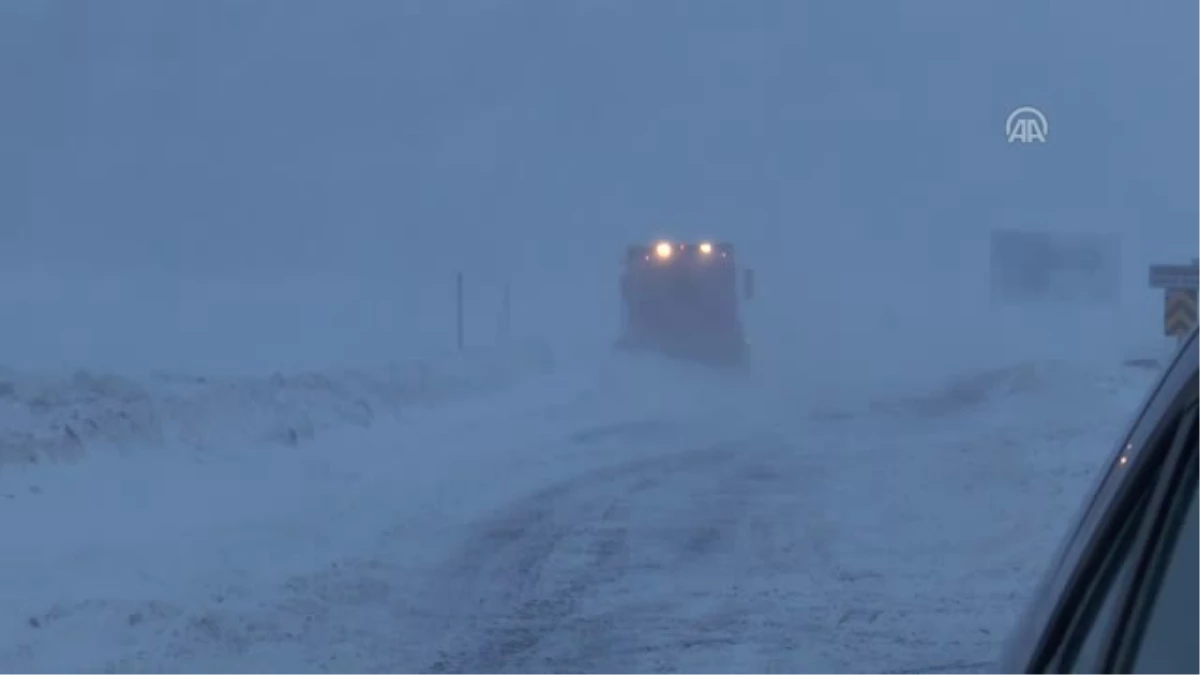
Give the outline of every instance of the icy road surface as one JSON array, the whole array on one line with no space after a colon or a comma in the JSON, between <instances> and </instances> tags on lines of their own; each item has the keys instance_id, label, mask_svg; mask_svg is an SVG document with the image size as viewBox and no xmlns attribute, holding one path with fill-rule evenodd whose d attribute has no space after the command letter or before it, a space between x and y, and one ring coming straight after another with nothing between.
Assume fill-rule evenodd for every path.
<instances>
[{"instance_id":1,"label":"icy road surface","mask_svg":"<svg viewBox=\"0 0 1200 675\"><path fill-rule=\"evenodd\" d=\"M0 471L0 523L7 541L0 567L0 671L310 672L315 671L567 672L982 671L992 667L997 650L1088 484L1151 379L1149 371L1062 363L1031 363L971 374L918 397L816 404L813 396L710 375L606 363L601 367L541 376L503 394L321 436L295 446L249 447L201 463L175 452L87 458L77 464Z\"/></svg>"}]
</instances>

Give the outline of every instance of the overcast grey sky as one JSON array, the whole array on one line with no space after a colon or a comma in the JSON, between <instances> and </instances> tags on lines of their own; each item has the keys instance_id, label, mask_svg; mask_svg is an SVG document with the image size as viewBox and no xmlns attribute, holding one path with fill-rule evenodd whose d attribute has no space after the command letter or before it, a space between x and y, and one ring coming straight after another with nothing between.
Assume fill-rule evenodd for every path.
<instances>
[{"instance_id":1,"label":"overcast grey sky","mask_svg":"<svg viewBox=\"0 0 1200 675\"><path fill-rule=\"evenodd\" d=\"M994 226L1122 232L1136 255L1187 256L1197 250L1197 5L1192 2L1061 1L633 0L1 0L0 5L0 259L6 266L126 274L243 277L366 275L412 284L457 270L561 286L589 285L611 295L621 246L655 236L706 235L734 241L776 279L800 287L873 281L953 275L964 255ZM1045 146L1020 148L1006 144L1002 125L1011 108L1035 104L1049 115L1052 135Z\"/></svg>"}]
</instances>

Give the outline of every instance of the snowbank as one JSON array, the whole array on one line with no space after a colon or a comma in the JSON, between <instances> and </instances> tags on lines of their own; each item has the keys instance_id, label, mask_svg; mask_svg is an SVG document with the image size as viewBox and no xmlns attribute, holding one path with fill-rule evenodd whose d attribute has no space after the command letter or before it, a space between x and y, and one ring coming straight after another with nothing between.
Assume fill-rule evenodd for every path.
<instances>
[{"instance_id":1,"label":"snowbank","mask_svg":"<svg viewBox=\"0 0 1200 675\"><path fill-rule=\"evenodd\" d=\"M74 460L95 448L121 449L171 446L209 453L218 452L229 444L264 442L294 446L332 429L372 426L378 419L402 416L406 408L431 405L503 388L530 374L547 371L554 363L546 346L532 342L472 351L442 358L378 366L255 376L206 377L169 373L129 376L83 370L70 373L36 372L0 368L0 470L11 466Z\"/></svg>"},{"instance_id":2,"label":"snowbank","mask_svg":"<svg viewBox=\"0 0 1200 675\"><path fill-rule=\"evenodd\" d=\"M1024 414L1040 414L1048 422L1063 421L1063 403L1071 401L1094 402L1100 393L1128 397L1133 392L1144 392L1158 373L1158 367L1141 364L1096 364L1058 360L1019 363L1005 367L993 368L951 378L939 387L924 394L906 398L874 402L874 412L916 413L936 417L960 416L972 412L986 412L990 417L1009 404ZM1137 402L1124 401L1132 406Z\"/></svg>"},{"instance_id":3,"label":"snowbank","mask_svg":"<svg viewBox=\"0 0 1200 675\"><path fill-rule=\"evenodd\" d=\"M819 386L805 386L763 378L759 386L775 390L783 405L801 409L806 417L819 422L842 420L886 420L890 423L921 424L938 420L977 429L987 428L989 420L1002 413L1026 426L1057 425L1099 400L1112 398L1119 409L1134 409L1170 358L1147 352L1150 356L1116 360L1054 358L1012 361L1002 364L964 370L957 374L933 377L907 390L898 390L889 386L865 387L857 391L827 390Z\"/></svg>"}]
</instances>

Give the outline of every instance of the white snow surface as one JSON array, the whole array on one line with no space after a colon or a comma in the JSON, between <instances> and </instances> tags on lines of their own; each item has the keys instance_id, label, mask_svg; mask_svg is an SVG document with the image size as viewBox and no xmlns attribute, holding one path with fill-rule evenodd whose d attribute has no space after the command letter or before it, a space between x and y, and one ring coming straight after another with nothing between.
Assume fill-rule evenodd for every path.
<instances>
[{"instance_id":1,"label":"white snow surface","mask_svg":"<svg viewBox=\"0 0 1200 675\"><path fill-rule=\"evenodd\" d=\"M1075 361L1031 361L962 375L924 394L823 401L816 392L760 375L713 374L644 359L561 361L525 355L528 377L482 378L508 385L471 398L382 415L391 391L372 388L388 375L278 379L247 386L77 377L48 387L62 414L83 398L99 422L100 398L152 421L153 433L113 432L102 439L123 452L77 453L71 462L0 466L0 525L9 537L0 565L0 670L28 672L546 672L986 672L1091 480L1154 376L1153 370ZM51 426L46 412L14 414L13 396L35 385L22 379L8 386L4 415L9 454ZM275 442L301 412L315 430L297 442Z\"/></svg>"},{"instance_id":2,"label":"white snow surface","mask_svg":"<svg viewBox=\"0 0 1200 675\"><path fill-rule=\"evenodd\" d=\"M16 370L0 367L0 472L9 467L78 458L93 449L120 450L147 446L184 448L201 454L220 453L232 445L251 443L297 445L327 431L348 427L371 428L376 422L403 416L421 407L505 387L524 376L552 367L553 356L542 342L523 342L470 350L441 357L379 366L250 376L246 375L201 376L160 372L132 376L88 371Z\"/></svg>"}]
</instances>

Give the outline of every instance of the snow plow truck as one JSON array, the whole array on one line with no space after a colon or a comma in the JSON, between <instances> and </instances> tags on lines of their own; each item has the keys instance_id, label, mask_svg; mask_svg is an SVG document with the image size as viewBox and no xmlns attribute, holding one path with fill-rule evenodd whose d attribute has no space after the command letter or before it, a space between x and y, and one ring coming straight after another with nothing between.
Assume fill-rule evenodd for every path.
<instances>
[{"instance_id":1,"label":"snow plow truck","mask_svg":"<svg viewBox=\"0 0 1200 675\"><path fill-rule=\"evenodd\" d=\"M622 311L622 331L617 343L618 348L653 352L669 357L712 366L746 366L748 351L741 318L738 272L732 244L710 242L684 243L661 241L651 245L631 246L627 249L621 281ZM744 273L744 295L748 300L752 294L753 273L747 269Z\"/></svg>"}]
</instances>

